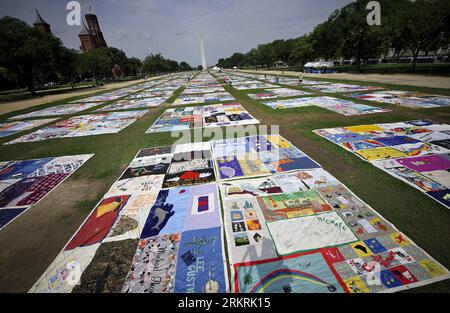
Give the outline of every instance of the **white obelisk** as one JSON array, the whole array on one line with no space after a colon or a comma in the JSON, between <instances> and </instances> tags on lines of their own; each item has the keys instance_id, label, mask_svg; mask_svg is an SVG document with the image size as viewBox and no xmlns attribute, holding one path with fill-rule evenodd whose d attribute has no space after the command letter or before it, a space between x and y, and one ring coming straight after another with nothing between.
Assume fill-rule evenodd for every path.
<instances>
[{"instance_id":1,"label":"white obelisk","mask_svg":"<svg viewBox=\"0 0 450 313\"><path fill-rule=\"evenodd\" d=\"M201 58L202 66L203 70L206 70L207 68L205 56L204 45L204 37L202 33L200 35L200 46Z\"/></svg>"}]
</instances>

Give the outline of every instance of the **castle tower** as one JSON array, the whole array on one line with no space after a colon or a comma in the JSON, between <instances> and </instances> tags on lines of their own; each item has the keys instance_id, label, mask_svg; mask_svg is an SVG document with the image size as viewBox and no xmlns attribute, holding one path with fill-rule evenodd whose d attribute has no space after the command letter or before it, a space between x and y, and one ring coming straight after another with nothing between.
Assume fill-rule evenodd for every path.
<instances>
[{"instance_id":1,"label":"castle tower","mask_svg":"<svg viewBox=\"0 0 450 313\"><path fill-rule=\"evenodd\" d=\"M83 20L82 23L82 28L78 36L79 36L81 44L81 49L85 52L87 52L91 50L96 48L96 41L95 37L89 30Z\"/></svg>"},{"instance_id":2,"label":"castle tower","mask_svg":"<svg viewBox=\"0 0 450 313\"><path fill-rule=\"evenodd\" d=\"M37 9L35 9L36 14L36 18L34 23L32 24L36 27L35 28L44 33L48 33L51 34L51 32L50 25L46 22L43 19L39 13Z\"/></svg>"},{"instance_id":3,"label":"castle tower","mask_svg":"<svg viewBox=\"0 0 450 313\"><path fill-rule=\"evenodd\" d=\"M99 25L98 20L96 14L89 13L84 15L87 23L87 27L84 21L83 22L82 28L79 34L81 45L81 49L85 52L89 51L96 48L103 48L107 47L106 41L105 41Z\"/></svg>"},{"instance_id":4,"label":"castle tower","mask_svg":"<svg viewBox=\"0 0 450 313\"><path fill-rule=\"evenodd\" d=\"M97 41L98 48L108 47L104 39L102 32L101 32L97 17L95 14L85 14L85 18L88 25L89 29L91 32L95 37Z\"/></svg>"}]
</instances>

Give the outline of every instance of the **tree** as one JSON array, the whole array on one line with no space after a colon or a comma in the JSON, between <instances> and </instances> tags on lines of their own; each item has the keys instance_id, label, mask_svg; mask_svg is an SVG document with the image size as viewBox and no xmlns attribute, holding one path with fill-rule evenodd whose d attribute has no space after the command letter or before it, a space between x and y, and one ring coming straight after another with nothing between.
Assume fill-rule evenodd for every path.
<instances>
[{"instance_id":1,"label":"tree","mask_svg":"<svg viewBox=\"0 0 450 313\"><path fill-rule=\"evenodd\" d=\"M313 60L316 56L311 42L311 37L309 36L303 36L296 40L294 47L291 52L289 56L289 63L292 64L299 64L303 65L308 62Z\"/></svg>"},{"instance_id":2,"label":"tree","mask_svg":"<svg viewBox=\"0 0 450 313\"><path fill-rule=\"evenodd\" d=\"M187 62L183 61L181 63L180 61L179 68L182 71L188 71L192 70L192 68Z\"/></svg>"},{"instance_id":3,"label":"tree","mask_svg":"<svg viewBox=\"0 0 450 313\"><path fill-rule=\"evenodd\" d=\"M62 49L59 49L56 53L54 61L54 67L58 75L60 81L66 81L64 82L70 81L72 84L72 88L76 87L73 83L75 79L77 72L77 61L78 57L77 53L73 50L62 47Z\"/></svg>"},{"instance_id":4,"label":"tree","mask_svg":"<svg viewBox=\"0 0 450 313\"><path fill-rule=\"evenodd\" d=\"M170 71L175 72L179 70L179 65L177 61L173 60L167 60L167 62L170 67Z\"/></svg>"},{"instance_id":5,"label":"tree","mask_svg":"<svg viewBox=\"0 0 450 313\"><path fill-rule=\"evenodd\" d=\"M245 65L251 66L255 66L257 70L257 66L261 64L261 57L260 52L258 49L254 48L245 54L245 56L244 61Z\"/></svg>"},{"instance_id":6,"label":"tree","mask_svg":"<svg viewBox=\"0 0 450 313\"><path fill-rule=\"evenodd\" d=\"M175 67L175 63L174 63L170 60L165 59L160 53L156 54L151 54L146 57L143 62L143 71L149 74L152 73L152 74L159 73L164 73L172 71Z\"/></svg>"},{"instance_id":7,"label":"tree","mask_svg":"<svg viewBox=\"0 0 450 313\"><path fill-rule=\"evenodd\" d=\"M133 57L131 58L129 58L127 62L127 66L130 75L136 76L140 74L142 70L142 63L140 59Z\"/></svg>"},{"instance_id":8,"label":"tree","mask_svg":"<svg viewBox=\"0 0 450 313\"><path fill-rule=\"evenodd\" d=\"M268 44L268 49L269 47L272 51L274 56L274 60L277 61L282 61L286 63L288 62L289 56L295 45L295 41L294 39L290 39L288 40L276 40Z\"/></svg>"},{"instance_id":9,"label":"tree","mask_svg":"<svg viewBox=\"0 0 450 313\"><path fill-rule=\"evenodd\" d=\"M121 50L117 48L112 47L108 47L104 49L106 49L110 56L111 62L114 65L118 65L121 67L125 67L125 66L128 61L128 59L125 53Z\"/></svg>"},{"instance_id":10,"label":"tree","mask_svg":"<svg viewBox=\"0 0 450 313\"><path fill-rule=\"evenodd\" d=\"M164 58L160 52L156 54L151 54L146 57L142 63L142 68L145 73L150 74L164 73L171 72L191 70L192 68L188 63L184 62L179 63L174 60Z\"/></svg>"},{"instance_id":11,"label":"tree","mask_svg":"<svg viewBox=\"0 0 450 313\"><path fill-rule=\"evenodd\" d=\"M344 57L354 57L356 60L357 71L360 72L361 59L365 60L370 57L379 55L385 47L383 43L386 39L380 26L369 26L366 20L367 12L366 7L367 1L363 0L358 0L349 4L337 12L335 18L335 26L338 34L342 34L341 45L339 51L340 55Z\"/></svg>"},{"instance_id":12,"label":"tree","mask_svg":"<svg viewBox=\"0 0 450 313\"><path fill-rule=\"evenodd\" d=\"M36 94L34 86L34 78L46 76L49 72L52 73L54 68L54 60L58 53L64 54L61 41L53 35L41 32L18 19L7 16L0 19L0 66L5 68L9 71L14 72L25 84L30 92L34 95Z\"/></svg>"},{"instance_id":13,"label":"tree","mask_svg":"<svg viewBox=\"0 0 450 313\"><path fill-rule=\"evenodd\" d=\"M77 66L77 70L80 75L85 76L91 76L95 81L99 76L107 77L111 77L111 71L114 65L111 56L110 50L107 48L97 48L84 53L80 54L78 59Z\"/></svg>"},{"instance_id":14,"label":"tree","mask_svg":"<svg viewBox=\"0 0 450 313\"><path fill-rule=\"evenodd\" d=\"M110 56L111 62L113 66L118 65L121 69L124 75L127 76L133 75L136 76L141 71L142 63L139 59L135 58L128 58L125 53L125 52L117 48L109 47L105 49L107 49Z\"/></svg>"},{"instance_id":15,"label":"tree","mask_svg":"<svg viewBox=\"0 0 450 313\"><path fill-rule=\"evenodd\" d=\"M226 67L225 64L225 60L224 58L220 58L217 63L216 65L219 67Z\"/></svg>"},{"instance_id":16,"label":"tree","mask_svg":"<svg viewBox=\"0 0 450 313\"><path fill-rule=\"evenodd\" d=\"M230 58L231 66L234 67L234 66L241 67L243 64L244 66L244 61L245 57L244 54L240 53L234 53Z\"/></svg>"},{"instance_id":17,"label":"tree","mask_svg":"<svg viewBox=\"0 0 450 313\"><path fill-rule=\"evenodd\" d=\"M258 50L260 51L260 55L262 63L268 67L266 68L270 68L270 67L276 60L276 56L274 51L271 45L269 44L260 44L262 45L258 45Z\"/></svg>"},{"instance_id":18,"label":"tree","mask_svg":"<svg viewBox=\"0 0 450 313\"><path fill-rule=\"evenodd\" d=\"M342 36L338 33L339 29L336 25L336 21L335 21L338 11L335 11L329 18L327 21L316 26L313 31L309 36L309 40L313 54L318 58L321 57L326 61L330 59L336 55L338 50L340 46Z\"/></svg>"},{"instance_id":19,"label":"tree","mask_svg":"<svg viewBox=\"0 0 450 313\"><path fill-rule=\"evenodd\" d=\"M392 1L389 0L381 2L382 12L382 25L383 31L387 36L389 41L389 45L393 50L394 58L398 63L401 53L408 48L408 31L407 27L408 13L410 1L408 0L400 0Z\"/></svg>"},{"instance_id":20,"label":"tree","mask_svg":"<svg viewBox=\"0 0 450 313\"><path fill-rule=\"evenodd\" d=\"M442 40L445 36L445 31L449 26L445 24L449 14L448 8L449 6L446 1L432 0L418 0L409 4L407 11L405 25L406 25L407 41L410 48L413 54L412 67L413 72L415 72L418 55L421 51L428 52L433 50L437 50L442 43Z\"/></svg>"}]
</instances>

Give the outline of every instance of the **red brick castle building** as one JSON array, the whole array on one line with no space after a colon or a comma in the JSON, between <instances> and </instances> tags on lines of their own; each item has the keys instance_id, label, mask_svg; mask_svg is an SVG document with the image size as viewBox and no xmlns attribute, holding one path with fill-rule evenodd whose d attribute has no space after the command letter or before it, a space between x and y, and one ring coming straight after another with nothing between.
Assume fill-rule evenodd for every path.
<instances>
[{"instance_id":1,"label":"red brick castle building","mask_svg":"<svg viewBox=\"0 0 450 313\"><path fill-rule=\"evenodd\" d=\"M86 23L83 19L82 22L82 28L78 36L79 36L81 44L80 48L83 52L87 52L97 48L103 48L108 46L104 38L100 28L98 20L96 15L92 13L86 13L85 16ZM36 16L33 24L35 28L42 32L51 34L51 30L50 26L41 16L38 10L35 9Z\"/></svg>"},{"instance_id":2,"label":"red brick castle building","mask_svg":"<svg viewBox=\"0 0 450 313\"><path fill-rule=\"evenodd\" d=\"M51 32L50 25L46 22L43 19L39 13L37 9L35 9L36 15L35 21L33 24L35 28L44 33L48 33L51 34Z\"/></svg>"},{"instance_id":3,"label":"red brick castle building","mask_svg":"<svg viewBox=\"0 0 450 313\"><path fill-rule=\"evenodd\" d=\"M98 22L97 16L94 14L85 14L85 17L87 24L83 21L82 24L82 28L78 36L79 36L81 44L81 49L85 52L89 51L96 48L102 48L107 47L106 41L105 41Z\"/></svg>"}]
</instances>

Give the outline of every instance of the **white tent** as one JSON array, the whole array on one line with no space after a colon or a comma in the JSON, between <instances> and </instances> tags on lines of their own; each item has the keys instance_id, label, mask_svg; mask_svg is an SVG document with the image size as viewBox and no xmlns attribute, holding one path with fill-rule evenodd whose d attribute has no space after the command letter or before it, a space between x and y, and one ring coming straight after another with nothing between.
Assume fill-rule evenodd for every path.
<instances>
[{"instance_id":1,"label":"white tent","mask_svg":"<svg viewBox=\"0 0 450 313\"><path fill-rule=\"evenodd\" d=\"M330 61L319 61L317 62L309 62L304 65L304 67L313 68L330 68L334 67L334 63Z\"/></svg>"},{"instance_id":2,"label":"white tent","mask_svg":"<svg viewBox=\"0 0 450 313\"><path fill-rule=\"evenodd\" d=\"M331 73L335 72L334 63L330 61L320 61L316 62L309 62L304 65L303 70L306 73L320 73L318 74L327 73Z\"/></svg>"}]
</instances>

